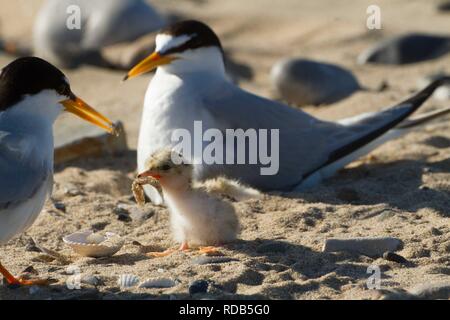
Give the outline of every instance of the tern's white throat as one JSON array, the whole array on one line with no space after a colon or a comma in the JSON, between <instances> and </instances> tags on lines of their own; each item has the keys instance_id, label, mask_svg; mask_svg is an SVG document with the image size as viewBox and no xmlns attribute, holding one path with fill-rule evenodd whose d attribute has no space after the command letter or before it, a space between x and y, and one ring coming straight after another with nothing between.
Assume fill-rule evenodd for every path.
<instances>
[{"instance_id":1,"label":"tern's white throat","mask_svg":"<svg viewBox=\"0 0 450 320\"><path fill-rule=\"evenodd\" d=\"M58 94L53 90L43 90L40 93L26 96L14 106L0 113L0 121L3 128L12 128L16 132L35 134L39 134L39 132L51 130L54 122L60 114L64 111L64 107L59 103L67 98Z\"/></svg>"},{"instance_id":2,"label":"tern's white throat","mask_svg":"<svg viewBox=\"0 0 450 320\"><path fill-rule=\"evenodd\" d=\"M213 73L225 77L225 70L223 53L218 47L214 46L203 47L187 50L173 54L176 59L169 64L159 66L158 70L175 75L181 75L187 73L197 72L204 73L204 72ZM163 54L173 48L182 45L190 40L190 37L185 35L174 37L170 35L161 34L156 37L156 51Z\"/></svg>"}]
</instances>

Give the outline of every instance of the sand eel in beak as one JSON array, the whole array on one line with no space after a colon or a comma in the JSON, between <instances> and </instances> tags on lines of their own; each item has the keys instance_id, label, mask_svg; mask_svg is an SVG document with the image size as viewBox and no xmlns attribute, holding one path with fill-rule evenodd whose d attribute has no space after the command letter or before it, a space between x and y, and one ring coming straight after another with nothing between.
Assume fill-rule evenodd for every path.
<instances>
[{"instance_id":1,"label":"sand eel in beak","mask_svg":"<svg viewBox=\"0 0 450 320\"><path fill-rule=\"evenodd\" d=\"M261 169L267 166L263 164L207 164L203 161L193 166L196 179L204 179L221 175L237 180L263 191L300 191L310 187L331 176L343 167L387 141L398 137L412 129L416 125L403 126L414 112L428 99L435 89L450 78L444 78L437 80L408 99L382 111L365 114L335 122L323 121L290 106L261 97L242 90L227 79L224 68L222 48L218 36L206 25L197 21L183 21L175 24L160 32L156 39L156 51L130 71L125 78L131 78L158 68L146 92L138 146L138 167L141 172L145 170L145 161L155 150L174 146L176 142L172 141L172 132L177 129L187 129L195 139L194 122L200 120L204 129L215 128L224 134L226 129L259 130L279 130L279 168L275 175L261 175ZM162 199L154 188L146 186L145 191L155 204L161 203ZM449 107L440 113L421 116L421 121L414 123L418 125L449 112ZM244 141L245 155L249 154L250 145ZM224 160L228 151L224 148Z\"/></svg>"},{"instance_id":2,"label":"sand eel in beak","mask_svg":"<svg viewBox=\"0 0 450 320\"><path fill-rule=\"evenodd\" d=\"M165 26L166 21L147 1L139 0L47 0L39 11L33 30L33 43L35 55L43 58L58 66L75 67L81 63L89 63L102 65L101 49L111 45L133 41ZM103 64L108 64L103 60Z\"/></svg>"},{"instance_id":3,"label":"sand eel in beak","mask_svg":"<svg viewBox=\"0 0 450 320\"><path fill-rule=\"evenodd\" d=\"M143 194L140 190L140 185L159 183L170 212L171 225L175 240L181 244L178 250L184 251L189 250L190 245L200 246L200 253L213 253L217 251L216 246L228 243L236 239L239 229L239 222L234 208L229 202L209 193L204 188L192 186L192 165L182 163L183 159L179 154L168 149L164 149L155 153L147 159L145 169L141 172L133 185L133 190L139 203L143 201ZM159 257L169 255L177 249L170 249L164 252L149 253L153 256Z\"/></svg>"},{"instance_id":4,"label":"sand eel in beak","mask_svg":"<svg viewBox=\"0 0 450 320\"><path fill-rule=\"evenodd\" d=\"M28 229L33 223L41 211L47 198L51 193L53 182L53 163L54 151L52 125L57 118L62 112L67 111L112 133L114 130L112 122L89 106L72 92L67 79L61 71L42 59L31 57L18 59L3 68L0 74L0 244L4 244L12 238ZM37 284L46 284L46 280L27 280L16 278L0 264L0 272L10 284L32 285Z\"/></svg>"}]
</instances>

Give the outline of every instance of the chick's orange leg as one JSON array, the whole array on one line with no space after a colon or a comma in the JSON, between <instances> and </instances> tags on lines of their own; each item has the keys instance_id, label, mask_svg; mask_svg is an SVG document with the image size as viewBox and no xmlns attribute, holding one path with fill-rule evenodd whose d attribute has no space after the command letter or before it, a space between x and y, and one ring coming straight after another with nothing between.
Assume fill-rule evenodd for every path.
<instances>
[{"instance_id":1,"label":"chick's orange leg","mask_svg":"<svg viewBox=\"0 0 450 320\"><path fill-rule=\"evenodd\" d=\"M0 262L0 272L5 278L8 283L14 285L24 285L28 286L35 285L48 285L51 283L47 280L39 279L29 280L21 278L21 277L18 278L14 277Z\"/></svg>"},{"instance_id":2,"label":"chick's orange leg","mask_svg":"<svg viewBox=\"0 0 450 320\"><path fill-rule=\"evenodd\" d=\"M190 250L190 248L187 242L184 242L180 245L179 250L180 251L186 251Z\"/></svg>"},{"instance_id":3,"label":"chick's orange leg","mask_svg":"<svg viewBox=\"0 0 450 320\"><path fill-rule=\"evenodd\" d=\"M150 252L146 254L148 256L157 258L166 257L170 255L176 251L175 249L167 249L167 250L160 252Z\"/></svg>"},{"instance_id":4,"label":"chick's orange leg","mask_svg":"<svg viewBox=\"0 0 450 320\"><path fill-rule=\"evenodd\" d=\"M165 257L170 255L177 251L189 251L190 249L190 248L187 242L183 242L178 249L168 249L162 252L151 252L147 253L147 256L153 257L157 257L157 258L161 257Z\"/></svg>"},{"instance_id":5,"label":"chick's orange leg","mask_svg":"<svg viewBox=\"0 0 450 320\"><path fill-rule=\"evenodd\" d=\"M198 251L199 253L209 255L215 255L220 254L220 251L218 247L212 246L208 246L204 247L200 247Z\"/></svg>"}]
</instances>

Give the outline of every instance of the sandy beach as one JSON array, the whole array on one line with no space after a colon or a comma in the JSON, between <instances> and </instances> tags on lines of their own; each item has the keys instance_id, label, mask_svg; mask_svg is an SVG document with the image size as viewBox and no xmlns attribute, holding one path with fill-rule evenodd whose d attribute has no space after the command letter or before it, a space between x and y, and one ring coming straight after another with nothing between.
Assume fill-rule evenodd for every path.
<instances>
[{"instance_id":1,"label":"sandy beach","mask_svg":"<svg viewBox=\"0 0 450 320\"><path fill-rule=\"evenodd\" d=\"M136 145L144 96L151 74L121 84L124 73L92 67L83 67L75 70L65 70L74 92L110 118L123 121L130 150L120 155L74 161L56 166L53 201L49 200L37 221L28 231L0 248L0 261L17 275L32 264L39 277L50 277L57 281L52 286L40 288L10 288L0 284L0 299L188 299L192 298L235 299L379 299L382 293L367 288L368 266L375 265L381 269L381 289L410 289L422 284L450 281L450 117L446 116L398 140L389 142L345 169L321 185L301 194L265 194L262 199L235 202L242 225L240 240L222 248L225 263L199 264L196 252L177 253L165 258L148 258L136 242L161 250L177 245L171 238L167 209L149 204L140 210L132 198L131 184L136 174ZM357 65L356 60L359 53L382 38L408 31L441 33L450 30L450 15L436 12L434 1L381 0L377 2L382 11L382 30L371 31L366 28L366 9L371 1L313 1L283 0L274 5L274 1L154 0L152 2L161 12L204 21L217 32L227 53L237 62L251 68L254 77L239 83L243 88L266 97L275 98L270 82L270 69L275 62L284 57L303 57L338 64L351 70L365 87L374 89L387 82L387 89L381 92L374 90L361 91L338 103L318 108L308 107L303 109L322 119L334 120L393 105L417 90L417 79L441 70L450 73L450 55L426 62L399 67ZM381 237L398 237L403 243L403 248L396 253L407 259L408 263L399 263L352 253L322 253L323 242L328 238ZM61 239L68 234L87 229L114 232L125 238L125 245L114 257L97 259L77 256ZM36 0L16 1L0 0L0 33L2 37L30 40L33 19L42 1ZM161 277L173 279L177 285L164 289L119 289L117 279L120 274L135 274L141 279ZM67 288L68 266L77 266L82 274L97 277L96 285L82 283L81 291ZM68 256L70 264L50 259L30 249L31 237L42 246ZM208 293L189 296L189 284L195 280L211 281ZM420 111L449 106L449 102L430 99ZM6 65L14 58L0 53L0 66ZM124 219L118 207L127 210L131 219Z\"/></svg>"}]
</instances>

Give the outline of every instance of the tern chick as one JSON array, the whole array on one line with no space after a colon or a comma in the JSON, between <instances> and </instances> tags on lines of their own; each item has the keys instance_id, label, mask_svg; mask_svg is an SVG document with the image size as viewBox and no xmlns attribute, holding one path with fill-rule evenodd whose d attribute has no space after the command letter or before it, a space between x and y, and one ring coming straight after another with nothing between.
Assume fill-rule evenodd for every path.
<instances>
[{"instance_id":1,"label":"tern chick","mask_svg":"<svg viewBox=\"0 0 450 320\"><path fill-rule=\"evenodd\" d=\"M200 246L215 246L231 242L236 239L239 229L239 221L235 210L231 203L208 192L207 188L196 186L192 182L193 169L192 165L184 163L180 155L169 149L164 149L156 152L147 159L145 170L138 177L133 186L138 202L143 194L135 191L142 185L159 183L170 212L171 226L175 240L181 243L179 250L185 251L189 249L189 245ZM201 247L200 252L209 253L216 251L214 247ZM162 253L152 253L153 256L164 256L175 251L170 249Z\"/></svg>"}]
</instances>

